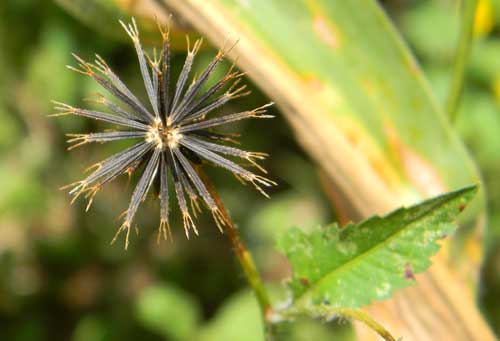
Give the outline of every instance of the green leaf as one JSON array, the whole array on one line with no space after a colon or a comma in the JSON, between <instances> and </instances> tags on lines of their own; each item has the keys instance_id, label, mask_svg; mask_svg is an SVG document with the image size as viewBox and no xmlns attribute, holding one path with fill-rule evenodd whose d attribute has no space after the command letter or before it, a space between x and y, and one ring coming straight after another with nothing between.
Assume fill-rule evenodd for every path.
<instances>
[{"instance_id":1,"label":"green leaf","mask_svg":"<svg viewBox=\"0 0 500 341\"><path fill-rule=\"evenodd\" d=\"M203 341L228 341L232 340L247 341L257 341L264 340L263 329L258 305L253 294L249 292L240 292L229 299L221 308L217 313L213 320L201 329L197 339Z\"/></svg>"},{"instance_id":2,"label":"green leaf","mask_svg":"<svg viewBox=\"0 0 500 341\"><path fill-rule=\"evenodd\" d=\"M197 328L201 315L201 309L195 299L185 292L173 286L164 284L151 286L145 289L141 294L138 299L136 312L138 320L147 328L175 340L184 340L189 339Z\"/></svg>"},{"instance_id":3,"label":"green leaf","mask_svg":"<svg viewBox=\"0 0 500 341\"><path fill-rule=\"evenodd\" d=\"M107 330L105 321L101 318L97 316L93 315L89 315L84 317L78 321L74 332L72 338L73 341L84 341L88 340L97 341L103 341L109 339L108 335L109 333Z\"/></svg>"},{"instance_id":4,"label":"green leaf","mask_svg":"<svg viewBox=\"0 0 500 341\"><path fill-rule=\"evenodd\" d=\"M296 227L291 230L279 240L279 246L289 259L293 267L293 275L289 285L293 292L297 306L307 306L313 304L330 304L336 307L354 308L368 304L373 301L389 298L395 289L406 287L414 282L414 274L426 270L432 262L428 259L440 249L436 241L454 232L456 226L453 222L476 192L477 186L472 186L433 198L413 207L399 209L384 217L373 217L359 224L352 224L340 229L336 224L323 228L319 228L308 235Z\"/></svg>"}]
</instances>

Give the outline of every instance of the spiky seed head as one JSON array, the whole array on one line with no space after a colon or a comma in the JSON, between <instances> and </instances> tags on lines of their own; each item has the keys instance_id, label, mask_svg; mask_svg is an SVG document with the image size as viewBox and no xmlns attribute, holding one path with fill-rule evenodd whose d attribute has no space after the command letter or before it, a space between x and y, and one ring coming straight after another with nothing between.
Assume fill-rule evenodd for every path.
<instances>
[{"instance_id":1,"label":"spiky seed head","mask_svg":"<svg viewBox=\"0 0 500 341\"><path fill-rule=\"evenodd\" d=\"M168 181L173 181L175 193L182 217L186 238L192 232L199 235L191 215L200 210L199 201L200 197L210 211L218 228L222 233L225 220L211 194L207 189L190 157L194 154L201 159L230 171L238 178L251 183L263 194L268 196L262 188L276 185L273 181L246 169L228 157L246 160L259 171L266 172L257 162L268 156L264 153L250 152L224 144L228 142L235 142L237 135L212 132L212 128L248 118L271 118L265 111L272 103L247 111L221 116L212 115L215 111L231 100L250 94L239 83L244 73L234 72L234 64L224 76L205 91L201 90L214 70L233 45L226 49L226 43L202 73L189 83L188 79L194 59L202 44L199 39L191 47L188 38L188 53L181 72L175 84L171 86L170 46L168 28L159 25L163 42L158 56L149 57L142 48L136 23L133 18L130 24L120 23L132 40L137 56L149 103L145 105L128 88L98 54L93 64L76 55L78 68L67 66L72 70L92 78L122 104L118 106L99 94L95 101L108 108L106 112L76 108L63 103L55 102L56 116L75 115L102 121L120 127L112 131L84 134L68 134L71 149L93 142L102 143L135 138L134 145L90 167L93 171L84 179L68 186L74 202L81 195L88 199L87 210L91 207L94 197L104 185L124 173L130 174L143 164L144 168L132 195L128 208L123 215L123 222L112 241L112 244L121 232L126 231L125 248L128 248L130 231L137 209L145 199L155 179L159 176L160 221L157 238L171 239L169 216L169 196ZM187 204L186 194L190 202L190 208Z\"/></svg>"}]
</instances>

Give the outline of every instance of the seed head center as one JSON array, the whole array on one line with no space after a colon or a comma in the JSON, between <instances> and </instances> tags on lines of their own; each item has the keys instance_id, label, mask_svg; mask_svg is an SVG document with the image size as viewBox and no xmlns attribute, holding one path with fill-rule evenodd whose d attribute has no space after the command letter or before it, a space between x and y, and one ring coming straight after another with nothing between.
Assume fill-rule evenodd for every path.
<instances>
[{"instance_id":1,"label":"seed head center","mask_svg":"<svg viewBox=\"0 0 500 341\"><path fill-rule=\"evenodd\" d=\"M167 148L172 149L178 147L179 142L182 137L182 133L179 133L178 128L169 126L165 127L161 122L155 122L150 128L146 136L146 141L154 143L157 146L155 147L163 150Z\"/></svg>"},{"instance_id":2,"label":"seed head center","mask_svg":"<svg viewBox=\"0 0 500 341\"><path fill-rule=\"evenodd\" d=\"M182 135L178 130L177 128L174 128L168 127L163 134L164 140L166 140L166 143L170 149L176 148L178 145L182 137Z\"/></svg>"}]
</instances>

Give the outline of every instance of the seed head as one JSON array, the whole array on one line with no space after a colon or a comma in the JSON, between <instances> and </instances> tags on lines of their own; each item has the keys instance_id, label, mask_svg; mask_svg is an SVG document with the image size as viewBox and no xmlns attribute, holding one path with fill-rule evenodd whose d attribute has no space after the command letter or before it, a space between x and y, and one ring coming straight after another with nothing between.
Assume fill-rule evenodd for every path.
<instances>
[{"instance_id":1,"label":"seed head","mask_svg":"<svg viewBox=\"0 0 500 341\"><path fill-rule=\"evenodd\" d=\"M190 213L200 212L199 197L211 212L215 222L221 231L225 221L215 201L200 177L194 164L193 155L214 165L227 169L237 177L252 184L263 194L267 196L262 187L275 186L275 182L246 169L227 157L232 157L247 161L261 171L266 171L256 162L265 158L268 154L245 151L223 143L233 142L235 136L213 132L212 128L249 118L271 118L265 111L272 103L247 111L220 116L212 114L229 101L249 94L245 85L240 85L242 74L230 68L224 76L205 91L200 91L213 71L231 48L223 47L200 75L187 86L191 67L202 42L198 39L191 49L188 38L188 52L183 68L172 90L170 85L171 79L170 48L168 28L159 26L163 44L159 56L152 59L144 52L139 39L139 33L134 18L130 24L120 23L132 40L138 57L140 69L149 102L145 106L127 87L99 55L92 64L75 55L79 68L68 66L72 70L90 77L98 83L122 105L116 105L100 94L95 101L106 107L106 112L76 108L63 103L55 102L56 116L67 115L77 115L109 123L120 128L112 131L84 134L69 134L70 149L92 142L107 142L129 139L138 140L134 145L90 167L94 171L82 180L67 186L73 202L81 195L88 199L87 211L91 205L94 197L104 185L124 173L130 174L143 166L142 173L132 195L128 208L124 213L124 221L115 236L112 243L122 231L126 232L125 245L127 249L132 221L140 204L144 201L155 179L159 176L160 221L158 237L171 238L169 223L169 195L168 182L173 181L175 194L182 216L185 233L188 238L191 231L199 234ZM186 195L190 202L190 209L187 204Z\"/></svg>"}]
</instances>

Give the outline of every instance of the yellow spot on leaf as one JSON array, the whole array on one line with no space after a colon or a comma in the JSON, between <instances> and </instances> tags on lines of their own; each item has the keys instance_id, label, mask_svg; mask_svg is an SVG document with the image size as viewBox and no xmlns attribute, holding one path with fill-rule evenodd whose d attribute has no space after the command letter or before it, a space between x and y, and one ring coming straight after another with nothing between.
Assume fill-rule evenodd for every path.
<instances>
[{"instance_id":1,"label":"yellow spot on leaf","mask_svg":"<svg viewBox=\"0 0 500 341\"><path fill-rule=\"evenodd\" d=\"M304 79L305 79L306 83L311 90L316 91L320 91L324 89L324 84L323 82L313 75L306 75Z\"/></svg>"},{"instance_id":2,"label":"yellow spot on leaf","mask_svg":"<svg viewBox=\"0 0 500 341\"><path fill-rule=\"evenodd\" d=\"M327 43L328 46L335 48L339 47L339 38L338 33L334 26L326 21L324 17L320 15L316 15L313 20L313 29L316 34L320 37L320 39Z\"/></svg>"},{"instance_id":3,"label":"yellow spot on leaf","mask_svg":"<svg viewBox=\"0 0 500 341\"><path fill-rule=\"evenodd\" d=\"M483 256L484 251L482 247L482 241L481 236L472 236L467 239L465 245L465 253L470 263L474 264L474 269L477 269L481 263Z\"/></svg>"},{"instance_id":4,"label":"yellow spot on leaf","mask_svg":"<svg viewBox=\"0 0 500 341\"><path fill-rule=\"evenodd\" d=\"M491 0L479 0L475 14L473 31L475 37L482 37L490 33L495 23L495 19L494 10L492 6Z\"/></svg>"},{"instance_id":5,"label":"yellow spot on leaf","mask_svg":"<svg viewBox=\"0 0 500 341\"><path fill-rule=\"evenodd\" d=\"M446 187L440 175L436 169L431 163L402 141L394 127L390 121L386 121L384 126L390 147L392 152L399 162L401 170L411 184L421 193L425 196L434 196L446 191Z\"/></svg>"},{"instance_id":6,"label":"yellow spot on leaf","mask_svg":"<svg viewBox=\"0 0 500 341\"><path fill-rule=\"evenodd\" d=\"M337 125L345 135L347 139L355 148L359 149L366 158L374 171L387 186L391 190L397 191L401 184L400 177L394 169L384 153L366 130L356 121L351 118L343 116L336 119Z\"/></svg>"},{"instance_id":7,"label":"yellow spot on leaf","mask_svg":"<svg viewBox=\"0 0 500 341\"><path fill-rule=\"evenodd\" d=\"M307 74L303 79L305 82L306 86L310 91L310 96L318 96L318 101L322 101L323 103L327 103L333 107L337 106L341 102L341 97L338 93L334 87L318 78L312 74Z\"/></svg>"},{"instance_id":8,"label":"yellow spot on leaf","mask_svg":"<svg viewBox=\"0 0 500 341\"><path fill-rule=\"evenodd\" d=\"M368 79L362 79L361 82L363 89L365 89L368 94L371 94L376 93L377 88L375 83L372 80Z\"/></svg>"}]
</instances>

